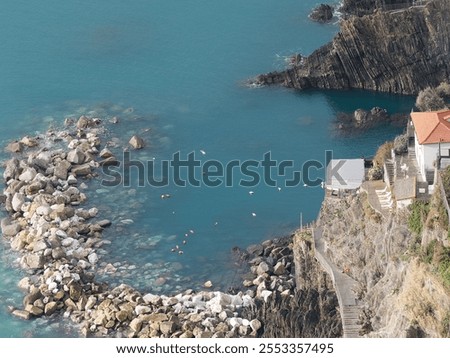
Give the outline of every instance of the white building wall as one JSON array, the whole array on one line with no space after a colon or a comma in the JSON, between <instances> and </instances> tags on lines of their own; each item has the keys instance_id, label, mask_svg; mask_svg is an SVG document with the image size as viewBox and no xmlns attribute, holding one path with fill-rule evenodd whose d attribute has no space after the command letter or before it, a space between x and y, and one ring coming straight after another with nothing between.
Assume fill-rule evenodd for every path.
<instances>
[{"instance_id":1,"label":"white building wall","mask_svg":"<svg viewBox=\"0 0 450 358\"><path fill-rule=\"evenodd\" d=\"M420 145L418 143L417 136L415 136L415 142L416 154L418 165L422 175L422 179L425 180L425 170L435 170L435 163L439 149L439 144L437 143ZM442 142L440 145L442 155L448 155L448 151L450 150L450 143L446 143ZM445 163L449 163L446 160ZM444 161L443 163L444 167Z\"/></svg>"},{"instance_id":2,"label":"white building wall","mask_svg":"<svg viewBox=\"0 0 450 358\"><path fill-rule=\"evenodd\" d=\"M423 152L424 150L422 145L419 145L417 135L415 132L415 145L416 157L418 164L419 170L423 177L425 172L424 169L424 154Z\"/></svg>"},{"instance_id":3,"label":"white building wall","mask_svg":"<svg viewBox=\"0 0 450 358\"><path fill-rule=\"evenodd\" d=\"M421 145L423 146L424 160L424 166L425 170L434 170L435 166L435 164L439 149L439 145L437 144L424 144L426 145ZM442 145L441 143L441 147L442 149Z\"/></svg>"}]
</instances>

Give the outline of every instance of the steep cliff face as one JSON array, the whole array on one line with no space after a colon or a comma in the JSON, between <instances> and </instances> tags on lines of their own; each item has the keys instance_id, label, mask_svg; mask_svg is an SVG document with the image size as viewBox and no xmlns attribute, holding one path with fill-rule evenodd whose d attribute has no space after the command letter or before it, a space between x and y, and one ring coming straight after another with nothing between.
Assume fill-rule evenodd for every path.
<instances>
[{"instance_id":1,"label":"steep cliff face","mask_svg":"<svg viewBox=\"0 0 450 358\"><path fill-rule=\"evenodd\" d=\"M425 6L417 6L394 11L377 11L370 15L359 17L353 16L341 22L340 31L332 41L314 52L299 64L282 72L274 72L258 76L253 82L257 85L279 84L299 89L315 88L328 89L340 89L355 88L405 94L415 94L427 86L435 86L450 77L450 0L433 0Z\"/></svg>"},{"instance_id":2,"label":"steep cliff face","mask_svg":"<svg viewBox=\"0 0 450 358\"><path fill-rule=\"evenodd\" d=\"M426 263L418 252L422 252L432 240L447 243L447 233L437 226L423 231L419 236L410 231L408 226L409 212L405 211L393 214L386 219L375 213L368 204L364 194L342 200L336 199L326 199L322 207L319 222L323 229L323 237L327 244L327 254L334 263L359 283L358 295L365 308L361 316L363 324L363 333L369 337L435 337L450 336L450 295L437 274L430 265Z\"/></svg>"},{"instance_id":3,"label":"steep cliff face","mask_svg":"<svg viewBox=\"0 0 450 358\"><path fill-rule=\"evenodd\" d=\"M401 5L406 5L414 2L414 0L343 0L340 9L340 11L344 13L344 15L352 15L361 16L373 13L376 9L387 9Z\"/></svg>"}]
</instances>

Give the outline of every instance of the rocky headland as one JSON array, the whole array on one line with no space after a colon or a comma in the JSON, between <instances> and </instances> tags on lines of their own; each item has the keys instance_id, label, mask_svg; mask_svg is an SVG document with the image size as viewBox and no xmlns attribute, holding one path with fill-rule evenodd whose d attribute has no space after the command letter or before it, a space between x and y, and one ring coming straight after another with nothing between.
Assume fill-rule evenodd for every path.
<instances>
[{"instance_id":1,"label":"rocky headland","mask_svg":"<svg viewBox=\"0 0 450 358\"><path fill-rule=\"evenodd\" d=\"M125 284L111 285L98 278L98 272L118 270L114 265L103 261L104 246L115 239L109 228L118 224L114 220L100 219L99 210L85 192L86 183L101 175L101 166L116 165L120 162L106 144L110 142L107 126L116 124L118 119L114 117L107 120L83 115L77 119L67 118L63 129L53 129L37 136L28 136L9 144L6 149L12 157L5 162L3 176L5 183L1 201L8 215L1 222L1 231L12 250L19 254L21 268L27 274L18 284L25 294L22 307L10 307L11 315L27 320L37 317L65 317L78 325L81 336L148 337L297 337L338 337L342 333L335 292L329 280L314 261L306 233L267 241L250 247L246 250L234 249L236 255L248 265L248 273L244 275L240 287L234 288L232 293L213 290L207 281L204 290L198 292L188 289L173 295L165 295L154 292L144 292ZM139 150L147 144L137 135L128 140L131 150ZM294 253L304 252L300 263Z\"/></svg>"},{"instance_id":2,"label":"rocky headland","mask_svg":"<svg viewBox=\"0 0 450 358\"><path fill-rule=\"evenodd\" d=\"M249 81L250 86L259 86L276 84L301 90L310 88L329 89L363 89L402 94L416 94L421 90L429 86L434 87L450 77L450 27L448 23L450 16L450 0L432 0L413 6L404 2L391 4L399 8L394 10L387 10L383 7L377 6L377 1L368 0L361 2L350 1L344 2L343 10L363 16L348 16L340 22L340 30L333 40L306 57L302 57L302 61L283 71L263 74Z\"/></svg>"}]
</instances>

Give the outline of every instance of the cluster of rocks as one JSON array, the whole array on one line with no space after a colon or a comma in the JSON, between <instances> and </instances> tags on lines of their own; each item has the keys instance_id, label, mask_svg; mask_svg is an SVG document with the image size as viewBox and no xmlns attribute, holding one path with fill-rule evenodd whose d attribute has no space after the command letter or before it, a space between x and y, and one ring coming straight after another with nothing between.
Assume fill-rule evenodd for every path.
<instances>
[{"instance_id":1,"label":"cluster of rocks","mask_svg":"<svg viewBox=\"0 0 450 358\"><path fill-rule=\"evenodd\" d=\"M250 265L250 272L244 277L243 286L254 291L255 300L262 300L266 302L277 292L284 296L288 296L292 295L295 287L295 283L292 244L292 239L287 237L271 240L267 240L260 244L252 245L248 247L245 254Z\"/></svg>"},{"instance_id":2,"label":"cluster of rocks","mask_svg":"<svg viewBox=\"0 0 450 358\"><path fill-rule=\"evenodd\" d=\"M389 124L400 127L405 126L409 117L405 114L389 114L387 110L379 107L373 107L371 110L357 109L352 113L344 113L342 112L338 114L336 119L337 125L337 129L343 132L348 132L366 130L382 124Z\"/></svg>"},{"instance_id":3,"label":"cluster of rocks","mask_svg":"<svg viewBox=\"0 0 450 358\"><path fill-rule=\"evenodd\" d=\"M308 16L313 20L322 23L330 22L332 20L333 16L333 7L327 4L320 4L320 5L313 9L310 15Z\"/></svg>"},{"instance_id":4,"label":"cluster of rocks","mask_svg":"<svg viewBox=\"0 0 450 358\"><path fill-rule=\"evenodd\" d=\"M12 249L20 253L20 265L30 274L19 282L19 287L26 291L22 308L10 307L11 314L23 319L60 314L79 324L83 335L135 337L257 337L263 324L255 318L249 319L241 315L245 308L252 305L255 294L267 300L270 293L263 285L272 274L281 276L289 271L289 263L275 264L273 259L262 260L257 258L251 261L259 266L255 269L257 288L231 295L220 292L203 292L195 293L191 290L172 297L162 295L142 294L132 287L123 284L113 288L96 280L94 272L106 264L100 261L103 243L102 231L112 223L108 220L97 219L98 209L86 207L87 196L81 191L86 187L84 181L97 175L96 168L117 161L110 149L101 149L102 139L105 129L99 119L82 116L77 120L65 120L66 128L60 132L49 131L44 135L17 141L19 147L10 144L7 149L15 154L5 163L4 178L6 185L1 200L9 215L1 221L2 234L9 242ZM140 149L144 144L141 138L134 136L129 143L133 148Z\"/></svg>"},{"instance_id":5,"label":"cluster of rocks","mask_svg":"<svg viewBox=\"0 0 450 358\"><path fill-rule=\"evenodd\" d=\"M44 135L18 140L19 148L8 145L13 157L5 163L4 178L6 186L0 199L9 215L1 221L2 235L9 241L11 248L20 254L20 265L29 274L19 282L19 287L26 292L22 307L10 307L11 314L23 319L45 316L61 315L75 322L84 336L147 337L216 337L258 337L271 335L265 328L275 316L274 307L279 307L281 311L296 304L300 299L296 288L293 239L289 237L271 240L252 246L243 251L235 250L250 269L244 276L239 287L226 293L213 290L213 282L205 282L204 287L199 293L190 289L176 295L169 296L153 292L145 294L123 283L113 287L99 280L96 274L118 271L117 265L103 261L104 247L112 241L103 239L103 231L113 224L108 220L98 218L99 209L88 206L88 199L83 190L87 188L86 180L97 176L99 166L118 162L113 153L101 144L108 132L100 119L82 116L77 120L69 119L65 121L65 130L49 131ZM142 148L145 142L135 135L128 144L136 149ZM283 333L289 335L288 331L297 333L297 327L287 322ZM300 310L297 315L309 320ZM126 271L137 268L130 265ZM281 316L275 319L280 325Z\"/></svg>"}]
</instances>

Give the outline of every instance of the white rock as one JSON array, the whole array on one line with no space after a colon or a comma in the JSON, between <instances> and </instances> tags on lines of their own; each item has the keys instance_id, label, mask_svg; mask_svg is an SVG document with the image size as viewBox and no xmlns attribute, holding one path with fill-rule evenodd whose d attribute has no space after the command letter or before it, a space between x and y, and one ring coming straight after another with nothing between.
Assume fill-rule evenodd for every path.
<instances>
[{"instance_id":1,"label":"white rock","mask_svg":"<svg viewBox=\"0 0 450 358\"><path fill-rule=\"evenodd\" d=\"M209 308L212 313L218 313L222 312L223 308L222 307L219 303L213 303L209 305Z\"/></svg>"},{"instance_id":2,"label":"white rock","mask_svg":"<svg viewBox=\"0 0 450 358\"><path fill-rule=\"evenodd\" d=\"M51 292L52 291L57 288L57 283L55 282L51 282L48 284L48 288Z\"/></svg>"},{"instance_id":3,"label":"white rock","mask_svg":"<svg viewBox=\"0 0 450 358\"><path fill-rule=\"evenodd\" d=\"M242 323L242 318L234 317L233 317L228 320L228 324L232 326L232 327L236 327L241 325Z\"/></svg>"},{"instance_id":4,"label":"white rock","mask_svg":"<svg viewBox=\"0 0 450 358\"><path fill-rule=\"evenodd\" d=\"M11 203L13 208L16 212L20 211L22 206L25 202L25 197L23 194L19 193L15 193L14 195Z\"/></svg>"},{"instance_id":5,"label":"white rock","mask_svg":"<svg viewBox=\"0 0 450 358\"><path fill-rule=\"evenodd\" d=\"M243 307L248 307L253 305L254 303L254 301L252 297L248 295L245 295L242 297L243 301Z\"/></svg>"},{"instance_id":6,"label":"white rock","mask_svg":"<svg viewBox=\"0 0 450 358\"><path fill-rule=\"evenodd\" d=\"M97 301L96 297L94 296L89 296L89 297L86 304L85 309L89 310L89 309L93 308Z\"/></svg>"},{"instance_id":7,"label":"white rock","mask_svg":"<svg viewBox=\"0 0 450 358\"><path fill-rule=\"evenodd\" d=\"M263 290L260 294L261 298L263 298L266 303L268 299L272 294L272 292L267 290Z\"/></svg>"},{"instance_id":8,"label":"white rock","mask_svg":"<svg viewBox=\"0 0 450 358\"><path fill-rule=\"evenodd\" d=\"M71 175L68 176L67 181L68 184L71 185L77 184L77 180L75 176L71 174Z\"/></svg>"},{"instance_id":9,"label":"white rock","mask_svg":"<svg viewBox=\"0 0 450 358\"><path fill-rule=\"evenodd\" d=\"M78 261L77 266L82 267L80 268L86 269L90 267L91 265L86 261L81 259L81 260Z\"/></svg>"},{"instance_id":10,"label":"white rock","mask_svg":"<svg viewBox=\"0 0 450 358\"><path fill-rule=\"evenodd\" d=\"M255 331L256 331L260 329L262 325L260 321L258 319L254 319L250 322L250 326L254 332Z\"/></svg>"},{"instance_id":11,"label":"white rock","mask_svg":"<svg viewBox=\"0 0 450 358\"><path fill-rule=\"evenodd\" d=\"M99 210L98 209L94 207L94 208L89 209L89 214L92 218L96 216L97 215Z\"/></svg>"},{"instance_id":12,"label":"white rock","mask_svg":"<svg viewBox=\"0 0 450 358\"><path fill-rule=\"evenodd\" d=\"M38 207L37 206L36 213L37 214L42 216L46 216L50 214L51 213L51 209L50 206L46 205L42 205Z\"/></svg>"},{"instance_id":13,"label":"white rock","mask_svg":"<svg viewBox=\"0 0 450 358\"><path fill-rule=\"evenodd\" d=\"M58 236L63 238L67 238L67 236L66 232L65 232L62 230L58 230L54 233Z\"/></svg>"},{"instance_id":14,"label":"white rock","mask_svg":"<svg viewBox=\"0 0 450 358\"><path fill-rule=\"evenodd\" d=\"M98 255L94 252L88 255L88 260L90 264L95 265L98 261Z\"/></svg>"},{"instance_id":15,"label":"white rock","mask_svg":"<svg viewBox=\"0 0 450 358\"><path fill-rule=\"evenodd\" d=\"M75 241L73 238L68 237L66 238L61 241L61 245L65 247L69 247L72 246Z\"/></svg>"},{"instance_id":16,"label":"white rock","mask_svg":"<svg viewBox=\"0 0 450 358\"><path fill-rule=\"evenodd\" d=\"M19 281L18 286L21 289L27 291L29 290L31 283L30 279L27 277L25 277Z\"/></svg>"},{"instance_id":17,"label":"white rock","mask_svg":"<svg viewBox=\"0 0 450 358\"><path fill-rule=\"evenodd\" d=\"M33 252L36 252L47 249L47 246L45 242L43 241L35 241L33 247Z\"/></svg>"},{"instance_id":18,"label":"white rock","mask_svg":"<svg viewBox=\"0 0 450 358\"><path fill-rule=\"evenodd\" d=\"M139 315L149 313L152 311L150 307L146 306L139 305L135 307L135 311L136 315Z\"/></svg>"},{"instance_id":19,"label":"white rock","mask_svg":"<svg viewBox=\"0 0 450 358\"><path fill-rule=\"evenodd\" d=\"M71 276L75 281L79 281L80 279L80 275L77 273L71 273Z\"/></svg>"},{"instance_id":20,"label":"white rock","mask_svg":"<svg viewBox=\"0 0 450 358\"><path fill-rule=\"evenodd\" d=\"M145 145L144 140L140 137L136 135L135 135L129 140L129 144L135 149L142 149Z\"/></svg>"},{"instance_id":21,"label":"white rock","mask_svg":"<svg viewBox=\"0 0 450 358\"><path fill-rule=\"evenodd\" d=\"M19 180L25 182L25 183L29 183L35 178L37 173L35 169L33 168L28 168L19 176Z\"/></svg>"},{"instance_id":22,"label":"white rock","mask_svg":"<svg viewBox=\"0 0 450 358\"><path fill-rule=\"evenodd\" d=\"M236 306L241 306L243 304L243 300L240 296L237 295L229 297L231 298L231 304L235 305Z\"/></svg>"}]
</instances>

